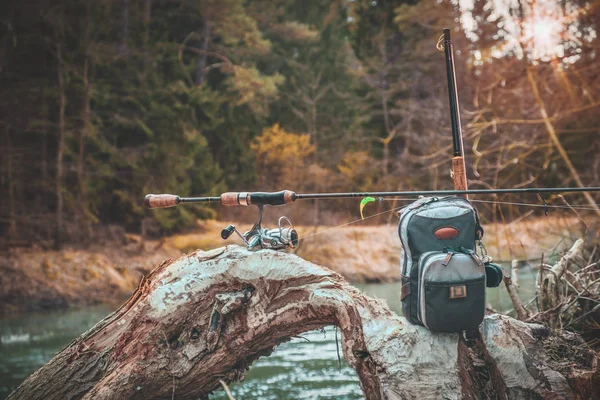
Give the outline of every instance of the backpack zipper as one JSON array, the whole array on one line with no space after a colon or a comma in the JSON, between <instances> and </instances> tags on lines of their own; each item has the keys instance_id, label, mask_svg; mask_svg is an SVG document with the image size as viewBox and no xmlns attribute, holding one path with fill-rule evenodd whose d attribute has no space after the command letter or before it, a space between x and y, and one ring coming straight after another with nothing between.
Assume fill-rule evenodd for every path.
<instances>
[{"instance_id":1,"label":"backpack zipper","mask_svg":"<svg viewBox=\"0 0 600 400\"><path fill-rule=\"evenodd\" d=\"M427 261L437 255L441 255L441 252L437 251L430 252L424 253L419 261L419 267L423 266L423 270L419 269L419 274L418 279L419 285L418 298L419 310L418 315L418 319L429 329L426 319L425 295L424 290L425 287L423 277L427 271L431 263L427 264Z\"/></svg>"}]
</instances>

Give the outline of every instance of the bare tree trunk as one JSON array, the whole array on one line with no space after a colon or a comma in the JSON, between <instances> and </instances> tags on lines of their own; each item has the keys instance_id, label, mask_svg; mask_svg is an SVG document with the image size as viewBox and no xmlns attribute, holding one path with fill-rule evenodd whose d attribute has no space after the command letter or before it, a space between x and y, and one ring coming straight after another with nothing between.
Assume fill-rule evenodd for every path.
<instances>
[{"instance_id":1,"label":"bare tree trunk","mask_svg":"<svg viewBox=\"0 0 600 400\"><path fill-rule=\"evenodd\" d=\"M78 222L85 231L88 237L91 235L91 229L88 218L87 198L84 171L84 166L85 138L89 135L91 123L90 92L90 82L89 78L90 62L90 57L86 54L83 71L83 101L82 120L83 124L78 136L78 150L77 169L78 189L77 198Z\"/></svg>"},{"instance_id":2,"label":"bare tree trunk","mask_svg":"<svg viewBox=\"0 0 600 400\"><path fill-rule=\"evenodd\" d=\"M145 278L131 298L119 309L82 335L26 380L9 398L86 399L172 398L183 399L204 398L221 387L220 380L227 382L240 380L253 361L272 352L275 346L303 332L334 324L341 328L343 356L357 372L366 399L459 398L588 398L599 395L591 390L597 361L593 351L578 349L586 361L564 369L565 358L558 364L547 354L553 345L573 347L574 336L552 334L542 325L525 323L500 315L487 316L476 339L466 339L458 334L435 334L396 315L383 302L368 298L331 270L313 264L294 255L266 250L251 252L238 246L229 246L207 252L197 251L173 261L164 262Z\"/></svg>"},{"instance_id":3,"label":"bare tree trunk","mask_svg":"<svg viewBox=\"0 0 600 400\"><path fill-rule=\"evenodd\" d=\"M11 238L15 236L17 227L15 211L14 181L13 172L13 157L12 144L10 130L10 125L4 125L5 132L6 138L6 147L7 151L6 155L7 165L7 180L8 192L9 214L9 225L7 231L7 237Z\"/></svg>"},{"instance_id":4,"label":"bare tree trunk","mask_svg":"<svg viewBox=\"0 0 600 400\"><path fill-rule=\"evenodd\" d=\"M48 124L49 116L48 101L46 93L42 88L42 106L41 115L43 122L42 132L41 155L41 176L44 183L48 182ZM44 187L44 196L47 191L48 187Z\"/></svg>"},{"instance_id":5,"label":"bare tree trunk","mask_svg":"<svg viewBox=\"0 0 600 400\"><path fill-rule=\"evenodd\" d=\"M83 110L82 114L83 125L78 138L78 154L77 171L79 191L78 196L78 201L85 201L86 196L84 172L84 153L85 137L89 134L91 113L90 106L90 93L89 70L90 69L89 62L89 56L86 56L84 63L83 80L84 87L83 88Z\"/></svg>"},{"instance_id":6,"label":"bare tree trunk","mask_svg":"<svg viewBox=\"0 0 600 400\"><path fill-rule=\"evenodd\" d=\"M390 191L389 172L389 166L390 162L389 149L390 142L394 139L396 132L395 126L391 120L389 106L388 107L389 97L388 93L389 89L388 74L387 68L389 68L388 63L389 62L387 48L385 32L385 25L383 25L381 33L380 51L381 61L381 65L379 73L379 92L381 99L384 126L386 134L385 138L380 139L383 145L382 176L386 190Z\"/></svg>"},{"instance_id":7,"label":"bare tree trunk","mask_svg":"<svg viewBox=\"0 0 600 400\"><path fill-rule=\"evenodd\" d=\"M314 155L314 162L315 166L319 166L319 149L320 151L317 124L317 103L320 98L327 90L326 89L310 100L310 133L315 150ZM320 218L321 215L320 210L320 201L313 201L313 217L314 225L317 226L321 225ZM321 192L321 181L317 178L314 183L316 192ZM319 84L321 75L319 75L313 88L316 90Z\"/></svg>"},{"instance_id":8,"label":"bare tree trunk","mask_svg":"<svg viewBox=\"0 0 600 400\"><path fill-rule=\"evenodd\" d=\"M62 243L63 215L63 198L62 191L63 169L64 142L65 130L65 111L66 103L63 72L62 49L61 44L57 44L57 67L58 89L58 98L59 108L57 134L57 145L56 168L55 184L56 202L56 223L54 239L54 247L58 249Z\"/></svg>"},{"instance_id":9,"label":"bare tree trunk","mask_svg":"<svg viewBox=\"0 0 600 400\"><path fill-rule=\"evenodd\" d=\"M203 41L201 49L202 51L198 60L196 76L196 85L201 86L204 82L207 54L209 44L210 34L210 22L208 18L204 18Z\"/></svg>"},{"instance_id":10,"label":"bare tree trunk","mask_svg":"<svg viewBox=\"0 0 600 400\"><path fill-rule=\"evenodd\" d=\"M37 195L38 205L38 209L45 213L49 213L50 211L48 204L53 191L51 188L53 183L48 171L49 155L48 142L51 136L51 128L48 92L46 88L40 87L39 95L41 99L40 116L42 122L40 136L40 167L41 183ZM51 244L53 237L53 230L54 226L50 220L46 220L40 228L40 236L43 236L44 240ZM44 60L44 68L50 67Z\"/></svg>"}]
</instances>

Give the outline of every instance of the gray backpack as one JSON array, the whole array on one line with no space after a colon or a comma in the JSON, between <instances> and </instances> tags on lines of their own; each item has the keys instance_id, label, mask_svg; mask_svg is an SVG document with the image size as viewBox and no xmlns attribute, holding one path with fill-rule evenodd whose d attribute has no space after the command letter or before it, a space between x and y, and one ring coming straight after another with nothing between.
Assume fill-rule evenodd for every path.
<instances>
[{"instance_id":1,"label":"gray backpack","mask_svg":"<svg viewBox=\"0 0 600 400\"><path fill-rule=\"evenodd\" d=\"M402 270L402 283L401 294L403 314L411 323L425 326L432 331L449 332L457 332L477 329L484 317L485 307L486 274L483 262L475 253L476 241L482 238L483 230L480 226L476 210L467 199L460 197L430 197L419 199L404 209L401 215L399 226L399 234L402 245L403 254L401 258Z\"/></svg>"}]
</instances>

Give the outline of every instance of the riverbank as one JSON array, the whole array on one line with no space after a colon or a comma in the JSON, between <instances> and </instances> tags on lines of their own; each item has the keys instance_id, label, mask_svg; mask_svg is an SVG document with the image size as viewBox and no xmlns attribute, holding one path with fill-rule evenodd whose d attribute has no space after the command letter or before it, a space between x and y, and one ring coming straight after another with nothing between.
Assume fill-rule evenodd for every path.
<instances>
[{"instance_id":1,"label":"riverbank","mask_svg":"<svg viewBox=\"0 0 600 400\"><path fill-rule=\"evenodd\" d=\"M139 237L131 236L128 245L114 244L92 245L85 249L67 248L60 251L51 251L38 248L19 248L0 254L0 314L29 311L64 308L76 305L87 305L123 301L132 293L143 275L147 274L164 260L177 258L183 254L198 249L206 250L222 246L226 243L239 243L239 239L224 242L219 234L225 224L218 221L199 221L196 229L189 233L168 237L158 241L141 241ZM396 225L382 226L365 226L358 223L352 226L340 227L296 227L301 239L299 247L294 250L299 256L337 271L352 282L391 282L399 280L400 244ZM576 218L545 217L502 225L487 225L485 241L489 253L497 260L537 260L543 254L546 259L568 248L576 238L581 237L584 230L583 224ZM250 227L242 225L238 229L243 230Z\"/></svg>"}]
</instances>

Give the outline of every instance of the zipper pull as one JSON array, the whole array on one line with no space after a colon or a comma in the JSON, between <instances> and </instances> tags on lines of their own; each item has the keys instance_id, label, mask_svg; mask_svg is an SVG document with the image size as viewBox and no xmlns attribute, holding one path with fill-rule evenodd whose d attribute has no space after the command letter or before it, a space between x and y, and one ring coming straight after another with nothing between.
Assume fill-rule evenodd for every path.
<instances>
[{"instance_id":1,"label":"zipper pull","mask_svg":"<svg viewBox=\"0 0 600 400\"><path fill-rule=\"evenodd\" d=\"M448 265L452 258L454 254L455 254L453 250L449 250L443 262L442 261L442 266L446 267Z\"/></svg>"}]
</instances>

